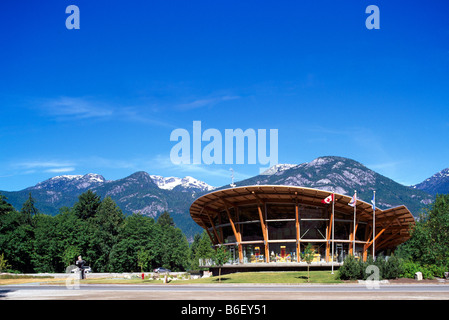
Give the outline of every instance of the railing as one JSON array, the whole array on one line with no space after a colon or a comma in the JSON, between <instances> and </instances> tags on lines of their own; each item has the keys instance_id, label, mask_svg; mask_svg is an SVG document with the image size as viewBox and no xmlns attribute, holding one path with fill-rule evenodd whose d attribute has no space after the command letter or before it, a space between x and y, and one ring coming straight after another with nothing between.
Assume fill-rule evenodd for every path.
<instances>
[{"instance_id":1,"label":"railing","mask_svg":"<svg viewBox=\"0 0 449 320\"><path fill-rule=\"evenodd\" d=\"M199 261L199 267L207 267L216 265L214 260L212 259L204 259L200 258ZM232 265L239 264L239 260L237 259L230 259L223 265Z\"/></svg>"},{"instance_id":2,"label":"railing","mask_svg":"<svg viewBox=\"0 0 449 320\"><path fill-rule=\"evenodd\" d=\"M238 259L233 260L232 258L223 264L228 266L231 265L248 264L254 265L267 263L263 260L255 261L244 257L242 263L240 263ZM207 267L216 266L215 261L212 259L199 259L199 267ZM270 259L270 264L276 264L280 265L283 264L288 265L293 263L297 263L296 260L281 261L271 260ZM311 262L312 265L319 265L325 263L327 263L322 259L318 259ZM336 259L335 257L334 262L339 263L343 262ZM307 263L303 261L299 263L303 264ZM331 264L331 261L327 262Z\"/></svg>"}]
</instances>

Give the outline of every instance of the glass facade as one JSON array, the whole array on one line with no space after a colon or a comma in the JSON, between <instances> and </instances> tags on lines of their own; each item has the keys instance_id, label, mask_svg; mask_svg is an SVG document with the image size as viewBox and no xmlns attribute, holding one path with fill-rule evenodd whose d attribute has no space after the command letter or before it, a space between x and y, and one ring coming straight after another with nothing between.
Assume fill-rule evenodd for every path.
<instances>
[{"instance_id":1,"label":"glass facade","mask_svg":"<svg viewBox=\"0 0 449 320\"><path fill-rule=\"evenodd\" d=\"M365 261L371 255L382 252L387 254L409 239L411 226L415 225L415 219L409 210L403 205L383 210L377 207L374 212L372 204L358 199L355 207L350 206L351 196L318 189L288 185L249 185L213 191L197 198L190 207L190 215L195 222L206 230L214 246L226 246L232 254L231 264L261 264L255 268L265 268L267 264L276 264L276 268L283 264L304 263L304 252L309 244L313 250L313 263L326 266L332 262L341 262L348 254ZM376 229L373 228L373 213L376 214ZM333 198L330 204L322 200ZM242 266L249 269L255 265ZM371 252L375 248L377 252Z\"/></svg>"},{"instance_id":2,"label":"glass facade","mask_svg":"<svg viewBox=\"0 0 449 320\"><path fill-rule=\"evenodd\" d=\"M342 262L345 256L353 252L354 244L352 240L352 234L354 226L353 215L335 211L334 230L334 255L332 256L332 238L331 211L326 207L322 207L290 203L266 203L232 207L217 213L213 219L214 227L208 229L210 233L216 233L221 243L231 250L233 263L292 263L301 262L301 255L307 245L311 244L314 251L313 263L330 262L333 256L334 262ZM355 247L354 256L361 257L365 243L367 227L366 223L357 222L357 230L355 240Z\"/></svg>"}]
</instances>

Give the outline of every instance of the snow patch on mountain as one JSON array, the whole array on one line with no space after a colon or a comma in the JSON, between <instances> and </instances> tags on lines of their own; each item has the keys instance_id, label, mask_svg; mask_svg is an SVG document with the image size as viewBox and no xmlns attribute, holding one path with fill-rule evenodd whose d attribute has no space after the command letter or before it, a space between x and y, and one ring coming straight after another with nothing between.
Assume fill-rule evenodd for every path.
<instances>
[{"instance_id":1,"label":"snow patch on mountain","mask_svg":"<svg viewBox=\"0 0 449 320\"><path fill-rule=\"evenodd\" d=\"M32 189L55 190L62 191L75 188L79 190L97 187L108 181L102 176L98 174L89 173L85 175L64 175L56 176L41 182L28 189ZM183 178L173 177L164 177L156 175L150 175L145 172L138 172L128 177L128 180L137 181L153 181L160 189L171 190L178 186L185 188L191 188L198 189L202 191L210 191L216 188L202 181L196 179L190 176L187 176ZM132 182L127 182L114 188L108 194L116 194L123 191L126 186Z\"/></svg>"},{"instance_id":2,"label":"snow patch on mountain","mask_svg":"<svg viewBox=\"0 0 449 320\"><path fill-rule=\"evenodd\" d=\"M306 167L317 167L322 166L334 161L335 160L330 157L321 157L317 158L308 163L306 163Z\"/></svg>"},{"instance_id":3,"label":"snow patch on mountain","mask_svg":"<svg viewBox=\"0 0 449 320\"><path fill-rule=\"evenodd\" d=\"M262 171L261 175L270 175L277 174L281 172L292 168L298 166L295 164L277 164L275 165L274 165L263 172Z\"/></svg>"},{"instance_id":4,"label":"snow patch on mountain","mask_svg":"<svg viewBox=\"0 0 449 320\"><path fill-rule=\"evenodd\" d=\"M428 178L422 182L411 187L415 189L419 189L429 193L433 195L449 193L449 167L439 172Z\"/></svg>"},{"instance_id":5,"label":"snow patch on mountain","mask_svg":"<svg viewBox=\"0 0 449 320\"><path fill-rule=\"evenodd\" d=\"M160 189L171 190L178 186L181 186L185 188L192 188L199 189L203 191L210 191L216 188L211 186L204 182L189 176L183 178L173 177L164 177L156 175L149 175L153 181Z\"/></svg>"},{"instance_id":6,"label":"snow patch on mountain","mask_svg":"<svg viewBox=\"0 0 449 320\"><path fill-rule=\"evenodd\" d=\"M98 174L89 173L85 175L66 175L56 176L41 182L35 185L32 189L49 189L58 188L63 185L65 187L70 186L74 186L78 189L85 189L89 187L98 185L106 182L105 178Z\"/></svg>"}]
</instances>

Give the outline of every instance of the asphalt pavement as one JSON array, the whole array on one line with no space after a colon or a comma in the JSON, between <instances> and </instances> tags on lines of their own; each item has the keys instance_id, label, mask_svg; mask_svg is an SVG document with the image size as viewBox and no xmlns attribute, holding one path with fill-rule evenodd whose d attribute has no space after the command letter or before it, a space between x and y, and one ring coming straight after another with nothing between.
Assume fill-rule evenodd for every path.
<instances>
[{"instance_id":1,"label":"asphalt pavement","mask_svg":"<svg viewBox=\"0 0 449 320\"><path fill-rule=\"evenodd\" d=\"M140 285L114 285L82 284L78 286L36 284L10 285L0 286L0 300L189 300L193 301L198 300L300 300L449 300L449 284L384 284L370 285L362 283L354 284L297 284L293 285L267 284L219 284L197 285L176 284Z\"/></svg>"}]
</instances>

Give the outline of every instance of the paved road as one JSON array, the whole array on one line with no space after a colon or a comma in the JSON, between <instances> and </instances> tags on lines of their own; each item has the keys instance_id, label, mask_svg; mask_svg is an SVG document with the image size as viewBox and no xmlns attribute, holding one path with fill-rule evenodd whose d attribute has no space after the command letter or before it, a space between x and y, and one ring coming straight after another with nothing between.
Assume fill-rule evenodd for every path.
<instances>
[{"instance_id":1,"label":"paved road","mask_svg":"<svg viewBox=\"0 0 449 320\"><path fill-rule=\"evenodd\" d=\"M0 300L7 300L141 300L282 300L324 300L328 299L337 300L408 300L412 299L427 300L449 300L449 284L408 284L404 285L394 284L380 284L378 288L369 289L363 284L307 285L235 285L227 284L205 285L107 285L81 284L79 288L69 289L65 286L57 285L50 285L29 284L21 285L0 286Z\"/></svg>"}]
</instances>

